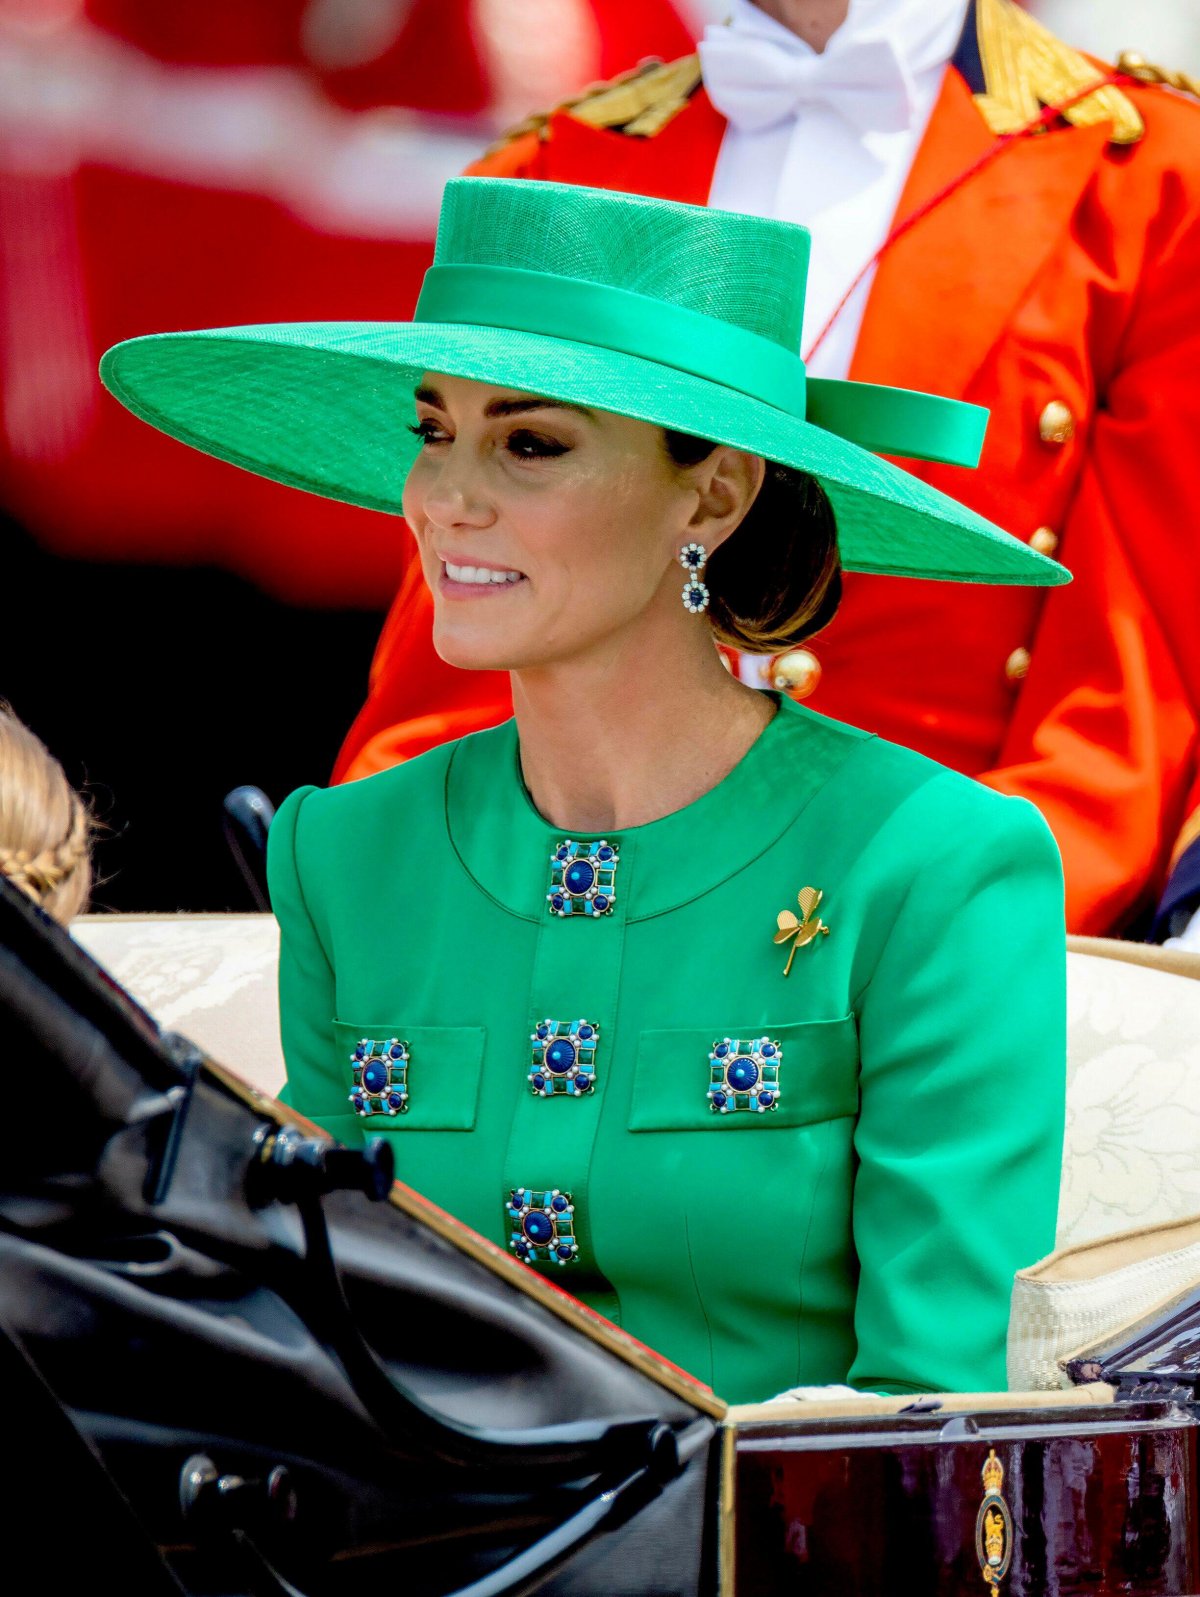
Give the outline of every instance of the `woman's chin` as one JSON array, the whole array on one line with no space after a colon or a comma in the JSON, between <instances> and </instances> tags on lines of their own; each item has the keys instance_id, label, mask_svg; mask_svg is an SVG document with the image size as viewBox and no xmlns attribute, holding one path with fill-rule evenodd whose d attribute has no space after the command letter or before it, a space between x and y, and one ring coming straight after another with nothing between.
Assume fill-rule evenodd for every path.
<instances>
[{"instance_id":1,"label":"woman's chin","mask_svg":"<svg viewBox=\"0 0 1200 1597\"><path fill-rule=\"evenodd\" d=\"M476 671L508 671L519 668L522 661L521 651L514 646L513 640L486 634L481 630L452 627L439 627L435 625L433 636L434 649L443 662L458 669Z\"/></svg>"}]
</instances>

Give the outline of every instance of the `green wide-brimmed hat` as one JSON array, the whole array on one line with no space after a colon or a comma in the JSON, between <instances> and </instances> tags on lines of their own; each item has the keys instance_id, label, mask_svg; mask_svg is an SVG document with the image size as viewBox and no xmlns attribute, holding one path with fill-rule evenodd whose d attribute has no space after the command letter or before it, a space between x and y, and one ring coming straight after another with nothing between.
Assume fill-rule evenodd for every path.
<instances>
[{"instance_id":1,"label":"green wide-brimmed hat","mask_svg":"<svg viewBox=\"0 0 1200 1597\"><path fill-rule=\"evenodd\" d=\"M446 185L434 258L411 323L317 322L223 328L140 337L118 344L101 360L102 381L130 411L185 443L261 475L331 498L396 514L418 442L412 435L413 391L427 372L474 380L619 414L743 449L814 475L834 503L843 565L852 570L973 582L1053 586L1069 580L1066 570L878 454L975 466L989 413L980 407L911 391L844 381L808 379L799 353L810 239L807 230L784 222L572 185L467 177Z\"/></svg>"}]
</instances>

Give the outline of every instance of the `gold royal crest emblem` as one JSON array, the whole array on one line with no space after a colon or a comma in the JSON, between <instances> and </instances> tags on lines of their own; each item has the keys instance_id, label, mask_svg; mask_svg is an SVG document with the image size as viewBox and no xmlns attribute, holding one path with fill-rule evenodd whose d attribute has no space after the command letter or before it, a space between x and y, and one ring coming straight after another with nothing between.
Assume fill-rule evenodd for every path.
<instances>
[{"instance_id":1,"label":"gold royal crest emblem","mask_svg":"<svg viewBox=\"0 0 1200 1597\"><path fill-rule=\"evenodd\" d=\"M1004 1470L993 1448L989 1450L989 1455L982 1468L983 1498L976 1519L976 1550L982 1577L989 1592L999 1597L1000 1587L1009 1569L1012 1555L1013 1529L1011 1513L1002 1493Z\"/></svg>"}]
</instances>

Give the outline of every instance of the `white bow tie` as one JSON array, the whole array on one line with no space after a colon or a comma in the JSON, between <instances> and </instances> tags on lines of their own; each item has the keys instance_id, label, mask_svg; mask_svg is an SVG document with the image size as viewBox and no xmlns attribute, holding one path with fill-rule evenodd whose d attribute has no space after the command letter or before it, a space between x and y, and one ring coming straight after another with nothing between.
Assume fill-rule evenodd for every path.
<instances>
[{"instance_id":1,"label":"white bow tie","mask_svg":"<svg viewBox=\"0 0 1200 1597\"><path fill-rule=\"evenodd\" d=\"M766 38L731 27L709 28L699 46L704 85L714 106L739 130L758 131L795 117L806 106L819 103L831 106L861 131L900 131L912 125L914 89L909 73L890 40L881 35L850 40L839 49L836 35L823 55L800 49L793 51Z\"/></svg>"}]
</instances>

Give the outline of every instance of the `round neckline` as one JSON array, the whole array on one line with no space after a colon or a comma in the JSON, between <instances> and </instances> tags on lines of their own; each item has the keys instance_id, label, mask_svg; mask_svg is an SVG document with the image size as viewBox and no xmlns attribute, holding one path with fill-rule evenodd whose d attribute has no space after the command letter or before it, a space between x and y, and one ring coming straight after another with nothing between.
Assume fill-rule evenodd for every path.
<instances>
[{"instance_id":1,"label":"round neckline","mask_svg":"<svg viewBox=\"0 0 1200 1597\"><path fill-rule=\"evenodd\" d=\"M511 915L526 921L545 922L552 855L564 841L615 844L619 853L613 909L599 924L643 920L666 913L713 890L772 847L818 790L869 734L841 726L779 695L775 714L735 766L714 786L687 805L653 821L603 834L571 833L553 826L535 807L520 772L517 731L513 720L452 745L445 773L445 813L448 836L460 863L480 891Z\"/></svg>"}]
</instances>

